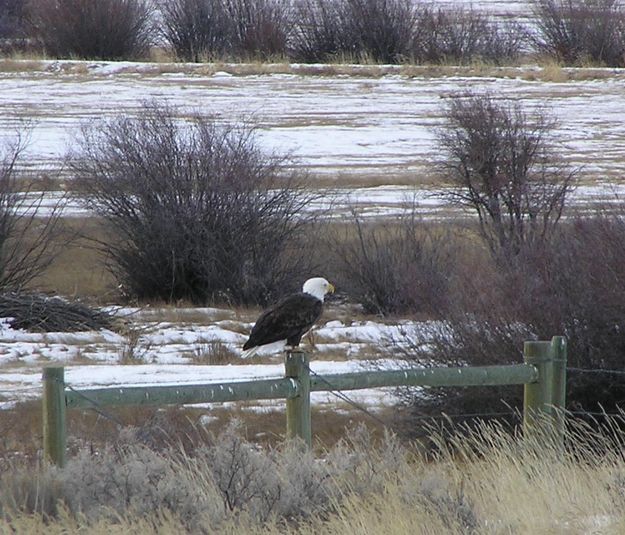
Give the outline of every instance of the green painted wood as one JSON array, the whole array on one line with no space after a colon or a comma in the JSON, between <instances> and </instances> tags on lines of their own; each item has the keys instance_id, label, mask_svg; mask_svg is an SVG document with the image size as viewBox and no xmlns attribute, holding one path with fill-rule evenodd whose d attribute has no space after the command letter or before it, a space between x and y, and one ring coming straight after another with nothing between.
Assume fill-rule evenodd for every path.
<instances>
[{"instance_id":1,"label":"green painted wood","mask_svg":"<svg viewBox=\"0 0 625 535\"><path fill-rule=\"evenodd\" d=\"M553 416L553 358L552 343L543 341L525 341L524 346L524 359L526 364L537 367L539 377L537 382L526 384L524 391L524 431L529 434L536 426L536 422L546 422L545 416Z\"/></svg>"},{"instance_id":2,"label":"green painted wood","mask_svg":"<svg viewBox=\"0 0 625 535\"><path fill-rule=\"evenodd\" d=\"M44 456L47 460L60 467L64 467L66 462L66 407L64 391L64 367L43 367L43 398L42 402L43 418L43 430Z\"/></svg>"},{"instance_id":3,"label":"green painted wood","mask_svg":"<svg viewBox=\"0 0 625 535\"><path fill-rule=\"evenodd\" d=\"M287 436L300 437L310 447L312 439L310 403L310 391L347 390L400 386L454 386L525 385L524 426L529 428L528 414L550 411L552 402L564 406L565 399L566 343L562 337L557 337L551 342L526 342L524 348L525 364L503 366L426 368L398 370L381 370L310 377L308 356L302 351L288 351L285 360L285 378L209 384L107 388L63 391L63 368L45 368L44 373L44 439L46 456L61 466L65 463L65 406L73 408L103 406L186 404L261 399L287 399ZM553 356L560 354L562 368L556 368L557 378L554 372ZM554 387L559 393L553 394Z\"/></svg>"},{"instance_id":4,"label":"green painted wood","mask_svg":"<svg viewBox=\"0 0 625 535\"><path fill-rule=\"evenodd\" d=\"M555 424L555 428L557 435L557 439L561 445L564 441L566 425L566 379L567 357L567 341L565 337L561 336L552 337L551 346L552 344L553 366L552 401L554 410Z\"/></svg>"},{"instance_id":5,"label":"green painted wood","mask_svg":"<svg viewBox=\"0 0 625 535\"><path fill-rule=\"evenodd\" d=\"M567 357L567 342L565 337L557 336L552 338L551 342L553 354L553 398L552 402L555 408L563 411L566 407L566 379Z\"/></svg>"},{"instance_id":6,"label":"green painted wood","mask_svg":"<svg viewBox=\"0 0 625 535\"><path fill-rule=\"evenodd\" d=\"M70 391L66 392L67 406L71 408L80 407L87 408L99 406L190 404L199 403L265 399L288 399L298 395L298 384L289 378L270 379L213 384L131 387L120 387Z\"/></svg>"},{"instance_id":7,"label":"green painted wood","mask_svg":"<svg viewBox=\"0 0 625 535\"><path fill-rule=\"evenodd\" d=\"M448 367L409 369L403 370L382 370L319 376L312 376L311 381L311 391L351 390L389 386L421 386L428 387L451 386L473 386L518 385L534 382L538 380L538 373L535 367L527 364L474 367Z\"/></svg>"},{"instance_id":8,"label":"green painted wood","mask_svg":"<svg viewBox=\"0 0 625 535\"><path fill-rule=\"evenodd\" d=\"M302 439L306 445L310 448L312 444L312 429L310 399L311 384L308 354L302 351L287 351L285 358L285 376L298 382L298 396L286 400L287 438L293 438L298 437Z\"/></svg>"},{"instance_id":9,"label":"green painted wood","mask_svg":"<svg viewBox=\"0 0 625 535\"><path fill-rule=\"evenodd\" d=\"M295 352L291 355L300 355L297 359L293 357L289 366L302 366L302 371L287 371L290 375L281 379L248 381L214 384L132 387L119 387L70 391L66 391L67 404L69 408L91 407L95 404L105 406L182 404L261 399L274 399L295 398L298 394L298 384L288 378L298 379L301 374L308 374L307 356L301 357L301 353ZM389 386L464 386L509 385L530 383L537 380L538 375L535 367L523 364L504 366L437 368L359 372L351 373L309 377L311 391L348 390Z\"/></svg>"}]
</instances>

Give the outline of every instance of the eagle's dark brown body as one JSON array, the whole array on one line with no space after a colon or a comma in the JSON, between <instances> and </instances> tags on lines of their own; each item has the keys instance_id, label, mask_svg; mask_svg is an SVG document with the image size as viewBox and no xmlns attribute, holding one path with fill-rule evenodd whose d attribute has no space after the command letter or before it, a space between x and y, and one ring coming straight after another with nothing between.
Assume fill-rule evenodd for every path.
<instances>
[{"instance_id":1,"label":"eagle's dark brown body","mask_svg":"<svg viewBox=\"0 0 625 535\"><path fill-rule=\"evenodd\" d=\"M253 327L248 341L244 344L243 349L245 350L283 340L290 346L298 346L304 333L308 332L321 315L323 307L323 301L308 293L300 292L287 296L263 312Z\"/></svg>"}]
</instances>

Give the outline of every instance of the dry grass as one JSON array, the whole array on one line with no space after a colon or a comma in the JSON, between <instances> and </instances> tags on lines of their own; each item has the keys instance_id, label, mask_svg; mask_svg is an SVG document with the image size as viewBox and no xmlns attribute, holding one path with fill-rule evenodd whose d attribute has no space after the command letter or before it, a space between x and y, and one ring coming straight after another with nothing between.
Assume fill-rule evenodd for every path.
<instances>
[{"instance_id":1,"label":"dry grass","mask_svg":"<svg viewBox=\"0 0 625 535\"><path fill-rule=\"evenodd\" d=\"M412 186L420 188L440 187L440 179L427 169L427 165L420 161L416 161L409 166L397 169L380 168L379 172L371 171L372 165L367 165L364 169L360 169L355 165L340 171L324 174L320 174L314 177L314 184L316 188L338 188L342 189L357 188L372 188L382 186ZM302 117L288 126L295 126L310 125L310 121ZM329 118L326 124L330 124Z\"/></svg>"},{"instance_id":2,"label":"dry grass","mask_svg":"<svg viewBox=\"0 0 625 535\"><path fill-rule=\"evenodd\" d=\"M36 170L31 172L26 171L24 174L20 176L16 184L16 191L35 192L65 192L65 184L64 179L57 171L51 174L40 170Z\"/></svg>"},{"instance_id":3,"label":"dry grass","mask_svg":"<svg viewBox=\"0 0 625 535\"><path fill-rule=\"evenodd\" d=\"M213 365L236 364L241 364L241 358L239 352L236 352L223 343L218 341L209 341L196 344L191 359L193 363L201 365Z\"/></svg>"},{"instance_id":4,"label":"dry grass","mask_svg":"<svg viewBox=\"0 0 625 535\"><path fill-rule=\"evenodd\" d=\"M41 290L48 293L92 299L100 303L114 302L118 297L115 280L106 268L103 256L90 245L89 239L95 238L99 239L105 236L102 221L96 218L65 218L66 232L60 239L68 243L62 249L60 254L48 269L31 284L32 289Z\"/></svg>"},{"instance_id":5,"label":"dry grass","mask_svg":"<svg viewBox=\"0 0 625 535\"><path fill-rule=\"evenodd\" d=\"M405 65L401 67L401 74L412 78L416 77L435 78L455 76L468 77L485 77L515 79L530 81L555 82L560 83L574 81L600 80L610 78L623 78L624 74L622 69L601 68L600 66L592 65L584 67L566 67L550 59L541 59L524 66L497 66L479 62L466 66L440 65Z\"/></svg>"},{"instance_id":6,"label":"dry grass","mask_svg":"<svg viewBox=\"0 0 625 535\"><path fill-rule=\"evenodd\" d=\"M187 63L173 62L169 56L161 51L153 54L148 62L137 63L127 62L119 66L118 74L140 75L148 77L169 74L204 76L211 76L218 72L239 76L278 74L327 77L344 76L359 78L378 78L389 75L401 75L409 78L470 77L514 78L532 81L558 82L612 78L622 78L624 74L622 69L603 68L599 65L590 64L577 67L564 67L550 58L524 58L519 65L498 66L485 62L477 61L465 66L439 64L427 65L402 64L398 65L383 65L372 63L354 63L349 57L335 63L319 64L309 64L289 63L286 59L278 58L274 61L229 62L225 61L208 61L201 63ZM44 58L15 58L0 59L0 72L15 72L22 73L47 71L51 64L44 62ZM90 76L98 76L97 68L105 64L115 63L74 60L59 60L54 62L54 70L67 74ZM111 74L105 71L106 76Z\"/></svg>"},{"instance_id":7,"label":"dry grass","mask_svg":"<svg viewBox=\"0 0 625 535\"><path fill-rule=\"evenodd\" d=\"M284 407L269 403L264 411L257 402L237 402L239 403L214 404L209 408L166 406L157 408L139 407L106 408L105 414L111 415L111 420L92 410L70 410L67 414L68 444L70 452L76 452L79 447L86 446L98 449L119 440L121 429L117 422L143 431L144 438L153 447L160 449L172 444L198 440L198 431L218 433L225 428L232 419L237 419L241 422L247 439L263 445L275 445L284 440L286 425ZM42 439L41 401L21 402L13 408L0 411L0 474L10 461L22 458L31 464L41 455ZM331 447L344 437L348 428L361 423L367 424L376 436L381 433L380 423L364 414L341 410L340 404L330 409L323 407L313 407L312 416L315 443L319 452ZM396 418L396 410L386 409L378 414L385 422L393 422Z\"/></svg>"},{"instance_id":8,"label":"dry grass","mask_svg":"<svg viewBox=\"0 0 625 535\"><path fill-rule=\"evenodd\" d=\"M578 422L571 422L565 451L558 447L547 435L523 440L510 434L494 424L486 425L469 434L462 432L444 436L434 430L431 438L438 446L434 455L414 450L388 449L388 443L352 443L335 452L342 451L346 462L356 463L364 472L337 474L336 484L339 491L331 499L330 508L297 520L272 516L262 521L244 513L230 516L217 525L213 522L202 525L203 533L323 534L334 535L349 533L365 534L418 535L483 533L494 534L556 533L579 534L619 534L625 531L625 462L622 455L623 440L622 421L619 417L612 426L598 431ZM56 518L50 519L35 515L8 513L0 521L0 533L65 533L69 532L110 533L189 533L182 520L170 511L156 510L147 514L130 516L122 510L112 517L96 515L89 518L62 508ZM197 471L197 465L190 459L176 466L181 482L187 470ZM191 480L200 486L207 484L206 474L194 473Z\"/></svg>"},{"instance_id":9,"label":"dry grass","mask_svg":"<svg viewBox=\"0 0 625 535\"><path fill-rule=\"evenodd\" d=\"M7 58L3 59L0 58L0 72L9 73L36 72L44 69L44 65L41 60Z\"/></svg>"}]
</instances>

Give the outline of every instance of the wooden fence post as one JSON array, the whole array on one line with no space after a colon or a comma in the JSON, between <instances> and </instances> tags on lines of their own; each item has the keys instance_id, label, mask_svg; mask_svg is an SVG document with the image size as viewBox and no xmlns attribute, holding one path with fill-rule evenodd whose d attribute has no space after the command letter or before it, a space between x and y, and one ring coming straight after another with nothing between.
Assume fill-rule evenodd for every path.
<instances>
[{"instance_id":1,"label":"wooden fence post","mask_svg":"<svg viewBox=\"0 0 625 535\"><path fill-rule=\"evenodd\" d=\"M64 467L66 460L66 409L64 387L64 367L43 367L43 428L44 458L60 467Z\"/></svg>"},{"instance_id":2,"label":"wooden fence post","mask_svg":"<svg viewBox=\"0 0 625 535\"><path fill-rule=\"evenodd\" d=\"M536 367L538 371L538 381L526 384L524 388L524 407L523 424L524 434L529 436L534 429L543 427L554 414L553 405L554 398L553 389L554 384L553 377L554 373L553 366L553 347L551 342L539 341L525 341L524 346L524 359L525 363Z\"/></svg>"},{"instance_id":3,"label":"wooden fence post","mask_svg":"<svg viewBox=\"0 0 625 535\"><path fill-rule=\"evenodd\" d=\"M562 445L564 440L566 419L566 380L567 358L567 342L565 337L561 336L555 336L551 340L553 361L553 397L552 402L554 409L555 426L558 440Z\"/></svg>"},{"instance_id":4,"label":"wooden fence post","mask_svg":"<svg viewBox=\"0 0 625 535\"><path fill-rule=\"evenodd\" d=\"M300 437L310 449L312 442L311 413L310 400L310 379L309 360L308 356L305 352L298 350L287 350L285 358L285 377L290 378L297 381L299 390L298 396L286 400L287 436L289 438Z\"/></svg>"}]
</instances>

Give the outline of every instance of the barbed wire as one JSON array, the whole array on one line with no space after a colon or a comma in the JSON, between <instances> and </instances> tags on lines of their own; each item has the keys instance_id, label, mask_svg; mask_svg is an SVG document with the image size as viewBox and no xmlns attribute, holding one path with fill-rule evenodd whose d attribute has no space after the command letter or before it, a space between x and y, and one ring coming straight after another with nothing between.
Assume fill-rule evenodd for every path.
<instances>
[{"instance_id":1,"label":"barbed wire","mask_svg":"<svg viewBox=\"0 0 625 535\"><path fill-rule=\"evenodd\" d=\"M115 423L119 426L124 427L126 424L112 414L103 409L101 404L96 401L66 382L54 379L64 387L70 390L93 405L90 409L105 418Z\"/></svg>"},{"instance_id":2,"label":"barbed wire","mask_svg":"<svg viewBox=\"0 0 625 535\"><path fill-rule=\"evenodd\" d=\"M444 413L437 415L412 415L409 419L422 421L431 420L448 420L460 418L488 418L506 416L515 416L519 417L518 411L510 410L508 411L496 411L473 413L450 414ZM307 365L305 365L309 373L328 385L330 388L329 392L379 423L384 427L388 427L388 423L383 420L363 406L352 399L334 385L323 376L315 372ZM406 438L413 438L400 431L394 430Z\"/></svg>"},{"instance_id":3,"label":"barbed wire","mask_svg":"<svg viewBox=\"0 0 625 535\"><path fill-rule=\"evenodd\" d=\"M509 410L507 411L495 411L451 414L443 413L435 415L411 415L410 420L424 421L482 418L490 418L514 416L520 420L520 411ZM335 386L322 375L318 374L306 365L308 372L315 377L326 384L329 388L327 392L346 403L358 411L364 414L384 427L388 427L388 423L361 404L357 402ZM78 389L74 388L71 384L55 379L59 383L93 405L87 410L92 410L104 418L113 422L122 428L127 425L113 414L105 410L102 405ZM621 375L625 375L625 370L596 369L572 367L567 367L567 371L586 373L603 373ZM569 414L581 416L593 416L624 417L624 414L575 410L577 411L565 411ZM394 431L409 439L408 435L398 430Z\"/></svg>"},{"instance_id":4,"label":"barbed wire","mask_svg":"<svg viewBox=\"0 0 625 535\"><path fill-rule=\"evenodd\" d=\"M585 373L608 374L621 375L625 375L625 370L604 369L590 368L567 367L567 371Z\"/></svg>"},{"instance_id":5,"label":"barbed wire","mask_svg":"<svg viewBox=\"0 0 625 535\"><path fill-rule=\"evenodd\" d=\"M488 418L506 416L516 416L519 420L519 415L518 411L509 410L511 411L496 411L490 412L468 413L453 414L443 413L439 415L417 415L411 416L411 419L422 420L447 419L466 418L468 419L473 418Z\"/></svg>"},{"instance_id":6,"label":"barbed wire","mask_svg":"<svg viewBox=\"0 0 625 535\"><path fill-rule=\"evenodd\" d=\"M387 426L386 422L357 402L353 400L332 384L323 376L315 372L306 364L304 365L308 372L329 386L330 390L328 390L331 394L347 403L353 407L367 415L385 427Z\"/></svg>"}]
</instances>

